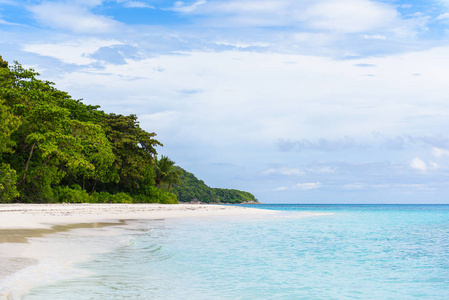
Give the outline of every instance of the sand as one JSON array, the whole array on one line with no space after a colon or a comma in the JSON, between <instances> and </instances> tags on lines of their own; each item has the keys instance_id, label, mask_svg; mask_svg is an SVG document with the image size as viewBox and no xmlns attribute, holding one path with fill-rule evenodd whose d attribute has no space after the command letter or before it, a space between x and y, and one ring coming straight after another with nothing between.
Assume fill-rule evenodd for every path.
<instances>
[{"instance_id":1,"label":"sand","mask_svg":"<svg viewBox=\"0 0 449 300\"><path fill-rule=\"evenodd\" d=\"M13 293L20 295L21 292L39 284L41 280L30 282L33 270L45 260L50 257L54 259L61 255L61 252L72 250L63 245L57 245L60 241L55 238L52 243L39 241L40 237L50 237L56 234L69 233L74 229L93 230L90 228L111 228L115 226L126 226L129 222L181 218L228 217L265 217L275 214L271 211L240 206L193 204L166 205L162 204L0 204L0 299L16 299ZM42 265L39 272L53 274L53 270L42 271ZM54 264L61 265L66 262L61 260ZM84 251L80 248L79 253Z\"/></svg>"},{"instance_id":2,"label":"sand","mask_svg":"<svg viewBox=\"0 0 449 300\"><path fill-rule=\"evenodd\" d=\"M199 217L230 216L247 216L266 215L271 213L266 210L237 206L223 205L193 204L166 205L162 204L2 204L0 207L0 237L2 229L26 229L49 228L55 225L98 222L113 222L118 220L139 219L157 219Z\"/></svg>"}]
</instances>

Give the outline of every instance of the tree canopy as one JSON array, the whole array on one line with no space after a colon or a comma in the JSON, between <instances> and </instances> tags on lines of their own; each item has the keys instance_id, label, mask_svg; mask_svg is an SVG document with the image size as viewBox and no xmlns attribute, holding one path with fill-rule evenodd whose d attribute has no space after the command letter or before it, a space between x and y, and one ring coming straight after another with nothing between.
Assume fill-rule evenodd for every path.
<instances>
[{"instance_id":1,"label":"tree canopy","mask_svg":"<svg viewBox=\"0 0 449 300\"><path fill-rule=\"evenodd\" d=\"M179 202L192 202L215 203L232 203L236 204L243 203L258 203L258 200L251 193L243 191L232 189L212 188L206 185L203 181L196 178L192 173L188 172L180 167L175 167L181 172L179 183L173 185L173 191L177 196Z\"/></svg>"},{"instance_id":2,"label":"tree canopy","mask_svg":"<svg viewBox=\"0 0 449 300\"><path fill-rule=\"evenodd\" d=\"M52 82L40 80L36 71L23 68L17 61L11 66L0 57L0 203L11 202L31 202L35 203L54 202L140 202L177 203L177 196L169 191L173 184L181 184L179 178L182 172L171 159L165 156L157 157L157 147L163 146L155 137L155 133L146 131L141 128L136 115L124 115L104 112L97 106L83 104L81 100L72 99L70 95L55 88Z\"/></svg>"}]
</instances>

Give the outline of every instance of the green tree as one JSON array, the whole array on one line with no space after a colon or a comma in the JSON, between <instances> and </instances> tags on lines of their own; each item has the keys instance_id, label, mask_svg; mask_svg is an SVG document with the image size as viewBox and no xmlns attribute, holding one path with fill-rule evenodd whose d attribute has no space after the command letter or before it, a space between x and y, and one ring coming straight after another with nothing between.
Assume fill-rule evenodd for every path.
<instances>
[{"instance_id":1,"label":"green tree","mask_svg":"<svg viewBox=\"0 0 449 300\"><path fill-rule=\"evenodd\" d=\"M46 201L52 201L52 186L57 185L67 175L88 177L98 180L110 181L114 176L106 177L107 169L111 166L114 159L111 146L100 126L89 122L82 122L73 117L70 110L59 105L60 103L71 99L69 95L54 88L51 82L36 79L37 73L32 70L25 70L17 63L7 72L3 68L0 79L0 97L20 121L20 125L11 135L15 153L5 157L17 172L18 178L17 187L25 198Z\"/></svg>"},{"instance_id":2,"label":"green tree","mask_svg":"<svg viewBox=\"0 0 449 300\"><path fill-rule=\"evenodd\" d=\"M175 162L169 158L165 156L161 156L159 160L156 156L155 165L155 181L157 188L161 188L163 184L167 184L167 191L169 191L172 185L176 183L180 184L179 177L182 173L180 170L175 167Z\"/></svg>"},{"instance_id":3,"label":"green tree","mask_svg":"<svg viewBox=\"0 0 449 300\"><path fill-rule=\"evenodd\" d=\"M13 115L10 110L7 106L3 105L3 101L0 97L0 126L1 130L0 131L0 154L4 152L11 152L13 151L12 147L15 145L13 140L11 138L11 134L16 130L20 123L18 118Z\"/></svg>"},{"instance_id":4,"label":"green tree","mask_svg":"<svg viewBox=\"0 0 449 300\"><path fill-rule=\"evenodd\" d=\"M162 146L162 144L154 138L156 134L147 132L140 128L139 123L135 115L126 116L114 114L107 114L103 116L102 125L108 139L111 144L115 158L113 165L113 171L119 179L117 183L106 186L102 186L103 190L113 192L127 192L135 194L139 192L143 187L149 184L153 184L154 178L154 173L150 171L153 163L153 159L156 154L156 146Z\"/></svg>"},{"instance_id":5,"label":"green tree","mask_svg":"<svg viewBox=\"0 0 449 300\"><path fill-rule=\"evenodd\" d=\"M183 173L180 177L180 184L173 184L173 192L177 197L180 202L200 201L206 203L258 203L258 200L250 193L242 191L230 189L212 188L206 185L203 181L198 179L194 175L179 167L175 167Z\"/></svg>"},{"instance_id":6,"label":"green tree","mask_svg":"<svg viewBox=\"0 0 449 300\"><path fill-rule=\"evenodd\" d=\"M17 180L17 178L15 170L11 169L9 165L9 164L4 163L0 163L0 203L10 202L11 201L16 197L19 195L15 185Z\"/></svg>"},{"instance_id":7,"label":"green tree","mask_svg":"<svg viewBox=\"0 0 449 300\"><path fill-rule=\"evenodd\" d=\"M0 56L0 68L8 68L8 62L4 61L1 55Z\"/></svg>"},{"instance_id":8,"label":"green tree","mask_svg":"<svg viewBox=\"0 0 449 300\"><path fill-rule=\"evenodd\" d=\"M11 139L11 135L15 129L16 130L19 125L19 121L10 111L8 107L2 104L3 100L0 98L0 158L2 158L5 153L13 153L13 147L15 144ZM9 202L19 195L16 188L17 178L16 171L10 167L11 166L7 163L0 161L0 203L5 202Z\"/></svg>"},{"instance_id":9,"label":"green tree","mask_svg":"<svg viewBox=\"0 0 449 300\"><path fill-rule=\"evenodd\" d=\"M20 123L18 118L13 115L9 107L5 105L2 97L0 97L0 202L9 202L18 195L17 188L16 190L17 176L15 170L11 168L9 164L4 162L2 158L4 153L13 153L15 144L10 135L17 129ZM0 79L7 75L9 71L7 62L4 61L0 55Z\"/></svg>"}]
</instances>

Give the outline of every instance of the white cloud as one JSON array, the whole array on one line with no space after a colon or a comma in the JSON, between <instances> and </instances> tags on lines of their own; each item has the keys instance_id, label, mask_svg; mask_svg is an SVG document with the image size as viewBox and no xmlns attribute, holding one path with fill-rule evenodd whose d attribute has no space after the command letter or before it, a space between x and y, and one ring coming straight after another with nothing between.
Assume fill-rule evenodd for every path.
<instances>
[{"instance_id":1,"label":"white cloud","mask_svg":"<svg viewBox=\"0 0 449 300\"><path fill-rule=\"evenodd\" d=\"M441 168L439 164L435 162L431 161L430 160L429 165L432 169L436 170Z\"/></svg>"},{"instance_id":2,"label":"white cloud","mask_svg":"<svg viewBox=\"0 0 449 300\"><path fill-rule=\"evenodd\" d=\"M306 190L317 189L321 187L321 183L317 182L315 183L299 183L295 185L295 188L303 190Z\"/></svg>"},{"instance_id":3,"label":"white cloud","mask_svg":"<svg viewBox=\"0 0 449 300\"><path fill-rule=\"evenodd\" d=\"M320 1L306 9L304 18L310 27L346 33L353 33L370 31L385 28L394 24L398 19L398 12L391 6L373 1L363 0L332 0L328 1Z\"/></svg>"},{"instance_id":4,"label":"white cloud","mask_svg":"<svg viewBox=\"0 0 449 300\"><path fill-rule=\"evenodd\" d=\"M424 161L417 157L414 157L410 163L410 167L413 169L421 171L426 171L428 167Z\"/></svg>"},{"instance_id":5,"label":"white cloud","mask_svg":"<svg viewBox=\"0 0 449 300\"><path fill-rule=\"evenodd\" d=\"M386 40L386 36L384 35L379 34L376 34L372 35L363 35L361 36L365 39L373 39L382 40Z\"/></svg>"},{"instance_id":6,"label":"white cloud","mask_svg":"<svg viewBox=\"0 0 449 300\"><path fill-rule=\"evenodd\" d=\"M89 7L93 7L101 5L106 0L68 0L68 1L66 0L66 2L70 2L74 4Z\"/></svg>"},{"instance_id":7,"label":"white cloud","mask_svg":"<svg viewBox=\"0 0 449 300\"><path fill-rule=\"evenodd\" d=\"M274 189L273 191L283 191L288 190L288 187L282 186L284 187L279 187Z\"/></svg>"},{"instance_id":8,"label":"white cloud","mask_svg":"<svg viewBox=\"0 0 449 300\"><path fill-rule=\"evenodd\" d=\"M155 7L146 3L138 1L128 1L125 3L125 7L130 8L150 8L154 9Z\"/></svg>"},{"instance_id":9,"label":"white cloud","mask_svg":"<svg viewBox=\"0 0 449 300\"><path fill-rule=\"evenodd\" d=\"M28 7L28 10L34 14L34 18L40 23L45 26L54 27L52 28L68 30L80 33L102 33L111 31L120 23L108 17L93 14L86 6L71 4L51 2L43 2L42 4ZM89 3L89 1L82 1L83 4ZM98 1L90 5L95 6Z\"/></svg>"},{"instance_id":10,"label":"white cloud","mask_svg":"<svg viewBox=\"0 0 449 300\"><path fill-rule=\"evenodd\" d=\"M449 150L438 148L437 147L433 147L432 152L432 153L435 157L439 158L443 156L449 156Z\"/></svg>"},{"instance_id":11,"label":"white cloud","mask_svg":"<svg viewBox=\"0 0 449 300\"><path fill-rule=\"evenodd\" d=\"M229 51L216 53L210 52L193 52L180 55L162 55L139 61L128 60L125 66L108 66L103 70L91 75L81 71L68 74L66 78L57 80L59 85L70 85L74 82L98 82L105 85L95 93L101 95L107 89L119 87L146 97L148 102L158 100L158 105L171 110L181 111L186 117L186 123L178 127L180 134L187 138L193 135L207 143L259 143L272 146L281 136L293 139L300 136L303 141L340 141L342 136L348 136L339 147L341 153L360 150L367 138L374 132L388 132L392 137L406 132L414 137L430 133L434 136L444 135L449 122L445 111L440 108L445 107L449 90L446 79L449 75L449 48L392 57L363 59L364 63L378 66L369 72L376 72L377 78L363 76L367 69L354 67L354 61L337 61L311 56ZM49 44L28 46L25 50L58 58L69 63L86 64L93 62L88 56L102 46L113 45L114 41L102 41L85 45L79 42L54 45ZM121 75L146 78L132 85L123 81ZM204 92L188 96L175 92L182 90L200 90ZM113 95L110 101L122 106L127 100ZM165 72L153 72L155 67L161 68ZM87 97L81 89L78 97ZM411 75L417 72L422 73L418 78ZM164 127L158 127L157 132L164 132ZM361 147L352 147L351 140ZM316 147L309 150L316 153Z\"/></svg>"},{"instance_id":12,"label":"white cloud","mask_svg":"<svg viewBox=\"0 0 449 300\"><path fill-rule=\"evenodd\" d=\"M351 184L346 184L342 186L342 189L349 190L359 190L363 188L365 186L361 183L349 183Z\"/></svg>"},{"instance_id":13,"label":"white cloud","mask_svg":"<svg viewBox=\"0 0 449 300\"><path fill-rule=\"evenodd\" d=\"M378 189L386 189L391 187L391 184L375 184L371 186L373 187L371 188Z\"/></svg>"},{"instance_id":14,"label":"white cloud","mask_svg":"<svg viewBox=\"0 0 449 300\"><path fill-rule=\"evenodd\" d=\"M173 9L188 13L192 12L206 16L210 24L221 27L250 26L292 26L300 29L304 32L319 30L341 34L352 33L374 33L366 36L383 39L383 32L405 31L413 22L402 20L395 6L368 0L323 0L311 1L279 0L275 1L267 0L229 0L227 1L212 1L208 2L198 1L192 6L186 6L180 1ZM201 6L196 4L201 2Z\"/></svg>"},{"instance_id":15,"label":"white cloud","mask_svg":"<svg viewBox=\"0 0 449 300\"><path fill-rule=\"evenodd\" d=\"M439 15L436 19L439 20L448 20L449 18L449 12L445 12L445 13Z\"/></svg>"},{"instance_id":16,"label":"white cloud","mask_svg":"<svg viewBox=\"0 0 449 300\"><path fill-rule=\"evenodd\" d=\"M155 8L154 6L147 3L148 2L141 1L123 0L115 0L119 3L123 4L124 7L131 8L150 8L154 9Z\"/></svg>"},{"instance_id":17,"label":"white cloud","mask_svg":"<svg viewBox=\"0 0 449 300\"><path fill-rule=\"evenodd\" d=\"M275 174L291 176L301 176L305 175L305 172L295 168L288 168L284 167L282 168L274 169L270 169L264 172L266 174Z\"/></svg>"},{"instance_id":18,"label":"white cloud","mask_svg":"<svg viewBox=\"0 0 449 300\"><path fill-rule=\"evenodd\" d=\"M121 42L114 40L103 40L92 38L91 39L75 40L66 43L52 44L30 44L23 47L24 51L35 53L44 56L55 58L65 63L80 65L87 65L96 61L88 56L92 54L100 48L103 47L122 44Z\"/></svg>"},{"instance_id":19,"label":"white cloud","mask_svg":"<svg viewBox=\"0 0 449 300\"><path fill-rule=\"evenodd\" d=\"M248 15L249 14L259 14L274 13L273 18L276 18L279 13L283 13L291 7L291 1L285 0L272 1L270 0L233 0L229 1L220 1L215 3L211 2L209 6L207 7L208 11L213 11L221 13L233 15L238 14Z\"/></svg>"},{"instance_id":20,"label":"white cloud","mask_svg":"<svg viewBox=\"0 0 449 300\"><path fill-rule=\"evenodd\" d=\"M408 189L426 190L435 190L435 188L431 187L430 187L426 184L397 184L396 187Z\"/></svg>"},{"instance_id":21,"label":"white cloud","mask_svg":"<svg viewBox=\"0 0 449 300\"><path fill-rule=\"evenodd\" d=\"M258 42L252 43L248 43L232 42L222 41L218 41L217 40L216 45L223 46L230 46L232 47L244 49L252 47L260 47L265 48L269 46L271 44L267 43Z\"/></svg>"},{"instance_id":22,"label":"white cloud","mask_svg":"<svg viewBox=\"0 0 449 300\"><path fill-rule=\"evenodd\" d=\"M1 18L1 14L0 17L0 24L3 25L16 26L20 26L21 24L9 22Z\"/></svg>"},{"instance_id":23,"label":"white cloud","mask_svg":"<svg viewBox=\"0 0 449 300\"><path fill-rule=\"evenodd\" d=\"M335 173L335 169L331 167L327 166L324 166L320 167L310 168L306 171L313 173L324 174L330 174Z\"/></svg>"},{"instance_id":24,"label":"white cloud","mask_svg":"<svg viewBox=\"0 0 449 300\"><path fill-rule=\"evenodd\" d=\"M282 140L282 139L278 141L278 146L281 151L296 150L296 151L311 150L309 149L324 151L339 151L350 148L363 148L364 146L361 142L347 136L343 137L343 138L335 140L324 139L322 138L315 141L311 141L307 139L299 140Z\"/></svg>"},{"instance_id":25,"label":"white cloud","mask_svg":"<svg viewBox=\"0 0 449 300\"><path fill-rule=\"evenodd\" d=\"M175 2L174 6L173 7L168 10L170 10L182 13L189 13L193 12L200 6L206 3L206 1L204 0L200 0L190 5L186 5L184 2L180 1Z\"/></svg>"}]
</instances>

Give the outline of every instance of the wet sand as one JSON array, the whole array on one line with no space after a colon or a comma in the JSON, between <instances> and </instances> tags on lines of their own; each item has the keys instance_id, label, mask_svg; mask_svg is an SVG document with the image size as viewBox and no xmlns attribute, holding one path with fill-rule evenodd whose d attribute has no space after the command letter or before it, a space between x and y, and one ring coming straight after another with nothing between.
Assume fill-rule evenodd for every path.
<instances>
[{"instance_id":1,"label":"wet sand","mask_svg":"<svg viewBox=\"0 0 449 300\"><path fill-rule=\"evenodd\" d=\"M209 217L238 216L245 217L266 216L274 213L270 211L236 206L220 205L185 204L174 205L152 204L1 204L0 209L0 266L0 286L12 275L27 267L38 264L39 260L44 257L46 249L39 249L37 254L32 239L77 229L101 228L103 227L124 225L128 222L134 220L152 220L176 218ZM53 247L50 243L47 247ZM1 294L0 299L3 299Z\"/></svg>"}]
</instances>

